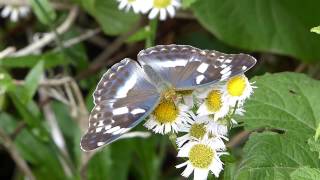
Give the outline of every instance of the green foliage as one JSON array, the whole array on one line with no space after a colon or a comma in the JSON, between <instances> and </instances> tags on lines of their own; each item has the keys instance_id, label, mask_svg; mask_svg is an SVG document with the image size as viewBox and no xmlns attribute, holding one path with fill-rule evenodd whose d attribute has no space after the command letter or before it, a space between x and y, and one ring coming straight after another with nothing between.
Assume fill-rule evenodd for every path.
<instances>
[{"instance_id":1,"label":"green foliage","mask_svg":"<svg viewBox=\"0 0 320 180\"><path fill-rule=\"evenodd\" d=\"M50 23L51 23L55 20L57 15L56 14L53 8L49 2L48 0L29 0L33 9L33 10L40 22L46 25L50 25Z\"/></svg>"},{"instance_id":2,"label":"green foliage","mask_svg":"<svg viewBox=\"0 0 320 180\"><path fill-rule=\"evenodd\" d=\"M83 0L80 2L85 9L98 21L102 28L105 33L111 35L117 35L128 31L129 30L138 22L139 16L135 14L132 12L125 12L118 9L118 2L114 0ZM79 1L81 0L76 0Z\"/></svg>"},{"instance_id":3,"label":"green foliage","mask_svg":"<svg viewBox=\"0 0 320 180\"><path fill-rule=\"evenodd\" d=\"M64 55L60 52L48 52L38 55L30 55L19 57L8 57L1 59L0 60L0 65L4 68L31 68L35 66L39 61L43 61L45 65L44 64L45 68L52 68L61 65L68 64L68 59L66 59Z\"/></svg>"},{"instance_id":4,"label":"green foliage","mask_svg":"<svg viewBox=\"0 0 320 180\"><path fill-rule=\"evenodd\" d=\"M320 170L318 169L306 167L301 167L303 168L300 168L296 170L290 175L292 180L316 180L320 179Z\"/></svg>"},{"instance_id":5,"label":"green foliage","mask_svg":"<svg viewBox=\"0 0 320 180\"><path fill-rule=\"evenodd\" d=\"M255 91L254 95L246 104L246 115L241 119L244 123L246 129L251 130L263 128L267 131L276 131L274 132L253 133L243 149L244 153L243 159L237 168L236 172L231 179L235 179L239 180L244 179L279 179L289 179L292 172L299 168L306 166L313 168L320 168L320 162L318 159L318 153L312 151L308 144L308 139L313 137L316 130L316 126L320 120L320 107L317 98L319 96L320 82L307 77L308 76L292 73L281 73L272 75L268 74L263 76L252 79L252 81L256 81L255 86L259 87Z\"/></svg>"},{"instance_id":6,"label":"green foliage","mask_svg":"<svg viewBox=\"0 0 320 180\"><path fill-rule=\"evenodd\" d=\"M320 5L320 1L316 0L303 1L303 9L300 0L284 0L280 1L276 0L267 1L253 0L231 0L227 1L215 0L200 0L192 5L192 9L201 24L223 41L236 47L254 51L265 51L293 56L304 61L314 61L320 58L320 52L318 48L320 44L320 39L315 37L309 30L315 24L320 23L316 17L320 17L320 12L318 8Z\"/></svg>"},{"instance_id":7,"label":"green foliage","mask_svg":"<svg viewBox=\"0 0 320 180\"><path fill-rule=\"evenodd\" d=\"M185 8L189 8L192 4L196 2L198 0L182 0L182 7Z\"/></svg>"}]
</instances>

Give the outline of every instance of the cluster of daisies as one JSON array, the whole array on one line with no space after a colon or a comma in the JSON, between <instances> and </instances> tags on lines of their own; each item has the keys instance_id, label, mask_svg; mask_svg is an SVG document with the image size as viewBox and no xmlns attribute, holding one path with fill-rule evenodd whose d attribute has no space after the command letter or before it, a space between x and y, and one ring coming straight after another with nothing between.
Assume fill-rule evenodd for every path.
<instances>
[{"instance_id":1,"label":"cluster of daisies","mask_svg":"<svg viewBox=\"0 0 320 180\"><path fill-rule=\"evenodd\" d=\"M166 134L175 137L178 152L177 156L188 160L181 164L176 166L177 168L186 167L182 174L185 177L189 177L194 170L194 179L206 179L209 172L218 177L223 167L223 163L220 159L221 155L227 154L225 143L228 139L228 130L237 123L233 118L234 114L243 115L244 111L243 106L245 100L249 98L253 91L254 86L249 82L246 76L242 74L231 78L226 81L213 85L209 87L192 91L183 91L173 92L169 90L164 96L175 94L173 99L164 98L156 108L144 125L148 129L161 134Z\"/></svg>"},{"instance_id":2,"label":"cluster of daisies","mask_svg":"<svg viewBox=\"0 0 320 180\"><path fill-rule=\"evenodd\" d=\"M119 9L123 9L127 11L131 10L132 8L134 12L138 14L139 13L145 14L149 12L149 16L148 14L149 19L153 19L159 16L160 21L161 20L165 20L169 14L170 17L174 17L176 9L180 7L182 5L181 4L180 0L117 0L119 3Z\"/></svg>"}]
</instances>

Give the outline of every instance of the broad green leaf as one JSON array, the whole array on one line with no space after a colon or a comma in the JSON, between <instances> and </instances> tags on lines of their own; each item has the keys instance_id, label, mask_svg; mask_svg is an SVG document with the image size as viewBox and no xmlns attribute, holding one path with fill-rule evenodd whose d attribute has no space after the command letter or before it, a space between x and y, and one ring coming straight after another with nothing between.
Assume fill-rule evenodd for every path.
<instances>
[{"instance_id":1,"label":"broad green leaf","mask_svg":"<svg viewBox=\"0 0 320 180\"><path fill-rule=\"evenodd\" d=\"M45 64L45 68L50 68L69 63L62 53L56 52L50 52L39 55L31 55L19 57L9 57L2 59L0 59L0 65L5 68L31 68L36 65L39 61L43 60Z\"/></svg>"},{"instance_id":2,"label":"broad green leaf","mask_svg":"<svg viewBox=\"0 0 320 180\"><path fill-rule=\"evenodd\" d=\"M308 140L308 144L309 146L311 151L317 152L319 155L318 157L320 161L320 141L313 139L315 138L311 138Z\"/></svg>"},{"instance_id":3,"label":"broad green leaf","mask_svg":"<svg viewBox=\"0 0 320 180\"><path fill-rule=\"evenodd\" d=\"M280 73L278 74L268 74L254 78L252 81L256 81L257 90L256 88L253 96L246 104L246 113L242 119L245 123L245 128L251 130L263 127L272 128L284 130L286 135L295 135L305 139L305 141L314 136L317 127L320 122L320 105L318 101L320 94L319 90L320 88L320 81L314 80L305 75L293 73Z\"/></svg>"},{"instance_id":4,"label":"broad green leaf","mask_svg":"<svg viewBox=\"0 0 320 180\"><path fill-rule=\"evenodd\" d=\"M254 51L263 51L276 53L293 56L299 59L307 61L314 61L320 59L320 52L318 48L320 45L320 37L313 33L310 33L310 28L319 22L320 10L319 12L320 1L316 0L310 0L302 2L299 0L270 0L266 1L256 0L199 0L192 5L193 12L203 26L223 41L230 45L241 48Z\"/></svg>"},{"instance_id":5,"label":"broad green leaf","mask_svg":"<svg viewBox=\"0 0 320 180\"><path fill-rule=\"evenodd\" d=\"M292 137L285 135L281 135L274 133L266 133L258 134L256 133L252 134L249 140L245 146L243 159L231 179L236 180L246 180L251 179L268 180L272 179L281 180L289 180L292 172L301 167L306 166L316 168L320 168L320 163L315 152L311 152L308 147L307 143L298 137Z\"/></svg>"},{"instance_id":6,"label":"broad green leaf","mask_svg":"<svg viewBox=\"0 0 320 180\"><path fill-rule=\"evenodd\" d=\"M109 35L117 35L128 31L138 22L139 16L135 14L131 11L127 12L123 10L119 10L118 7L118 2L114 0L82 0L82 4L83 8L87 10L99 23L101 26L104 32Z\"/></svg>"},{"instance_id":7,"label":"broad green leaf","mask_svg":"<svg viewBox=\"0 0 320 180\"><path fill-rule=\"evenodd\" d=\"M50 25L56 18L56 14L54 10L49 1L50 0L29 0L31 4L33 10L35 14L41 23L45 24L46 25Z\"/></svg>"},{"instance_id":8,"label":"broad green leaf","mask_svg":"<svg viewBox=\"0 0 320 180\"><path fill-rule=\"evenodd\" d=\"M318 169L306 167L301 167L303 168L300 168L296 170L292 173L291 174L291 179L294 180L319 180L320 178L320 170Z\"/></svg>"},{"instance_id":9,"label":"broad green leaf","mask_svg":"<svg viewBox=\"0 0 320 180\"><path fill-rule=\"evenodd\" d=\"M320 124L318 124L315 135L315 140L317 141L320 135Z\"/></svg>"},{"instance_id":10,"label":"broad green leaf","mask_svg":"<svg viewBox=\"0 0 320 180\"><path fill-rule=\"evenodd\" d=\"M43 61L39 61L36 66L34 66L25 79L25 83L23 87L24 91L22 94L25 94L21 97L23 97L22 102L27 102L32 99L37 90L39 84L44 71L44 65Z\"/></svg>"},{"instance_id":11,"label":"broad green leaf","mask_svg":"<svg viewBox=\"0 0 320 180\"><path fill-rule=\"evenodd\" d=\"M308 166L312 168L320 168L320 161L318 158L319 154L310 150L308 143L308 139L314 139L315 131L320 119L320 106L318 102L320 85L320 82L301 74L289 73L281 73L277 74L269 74L252 79L257 87L252 98L246 103L245 107L246 111L245 116L239 119L243 121L246 130L252 130L260 128L266 128L264 133L253 133L243 149L244 153L243 157L232 179L242 180L253 179L265 180L274 179L280 180L285 179L290 179L290 174L297 169L301 167ZM266 132L267 131L275 131L273 132Z\"/></svg>"},{"instance_id":12,"label":"broad green leaf","mask_svg":"<svg viewBox=\"0 0 320 180\"><path fill-rule=\"evenodd\" d=\"M320 26L316 27L315 27L311 29L311 32L314 32L320 34Z\"/></svg>"}]
</instances>

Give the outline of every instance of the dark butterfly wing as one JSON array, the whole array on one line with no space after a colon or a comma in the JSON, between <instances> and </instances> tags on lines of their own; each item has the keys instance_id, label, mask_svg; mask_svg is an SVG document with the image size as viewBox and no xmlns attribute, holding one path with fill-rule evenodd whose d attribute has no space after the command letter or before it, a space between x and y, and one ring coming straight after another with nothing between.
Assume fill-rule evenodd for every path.
<instances>
[{"instance_id":1,"label":"dark butterfly wing","mask_svg":"<svg viewBox=\"0 0 320 180\"><path fill-rule=\"evenodd\" d=\"M157 91L156 87L149 82L141 67L134 61L129 59L125 59L110 68L103 76L98 85L93 95L95 106L90 114L89 123L89 128L86 134L82 137L80 145L81 145L82 149L86 151L93 150L106 144L110 143L135 126L147 116L154 108L159 103L160 95Z\"/></svg>"},{"instance_id":2,"label":"dark butterfly wing","mask_svg":"<svg viewBox=\"0 0 320 180\"><path fill-rule=\"evenodd\" d=\"M142 66L149 66L166 81L179 90L188 89L192 89L204 85L212 84L229 78L236 75L243 73L255 65L256 59L251 56L244 54L225 54L217 51L203 50L195 48L191 46L183 45L160 45L141 51L138 55L138 60Z\"/></svg>"}]
</instances>

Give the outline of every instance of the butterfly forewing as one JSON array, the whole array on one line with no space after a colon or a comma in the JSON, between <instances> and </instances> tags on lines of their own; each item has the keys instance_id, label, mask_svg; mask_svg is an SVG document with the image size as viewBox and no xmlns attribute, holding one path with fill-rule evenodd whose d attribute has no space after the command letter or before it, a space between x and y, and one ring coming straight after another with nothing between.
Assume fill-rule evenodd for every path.
<instances>
[{"instance_id":1,"label":"butterfly forewing","mask_svg":"<svg viewBox=\"0 0 320 180\"><path fill-rule=\"evenodd\" d=\"M157 91L156 87L150 83L138 63L129 59L125 59L110 68L103 76L98 84L93 96L95 105L90 115L89 122L89 128L86 134L81 138L81 145L82 149L87 151L96 149L115 140L135 126L152 111L159 101L160 95Z\"/></svg>"},{"instance_id":2,"label":"butterfly forewing","mask_svg":"<svg viewBox=\"0 0 320 180\"><path fill-rule=\"evenodd\" d=\"M151 66L153 70L161 76L163 80L168 82L177 89L193 89L200 86L212 84L229 78L236 75L243 73L252 67L257 62L254 58L245 54L225 54L217 51L201 50L191 46L181 45L161 45L141 51L138 55L138 60L143 66L146 65Z\"/></svg>"}]
</instances>

